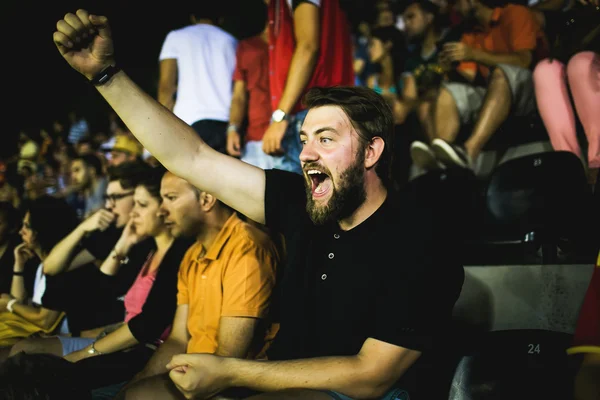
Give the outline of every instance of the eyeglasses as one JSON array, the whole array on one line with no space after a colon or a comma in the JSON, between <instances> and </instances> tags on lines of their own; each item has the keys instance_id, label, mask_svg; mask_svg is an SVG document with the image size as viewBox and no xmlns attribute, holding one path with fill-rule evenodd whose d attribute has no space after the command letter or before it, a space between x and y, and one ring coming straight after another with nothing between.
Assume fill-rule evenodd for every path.
<instances>
[{"instance_id":1,"label":"eyeglasses","mask_svg":"<svg viewBox=\"0 0 600 400\"><path fill-rule=\"evenodd\" d=\"M128 192L116 194L106 195L106 193L103 197L105 202L110 201L111 203L115 203L119 200L129 196L133 195L134 192L132 191L130 192Z\"/></svg>"}]
</instances>

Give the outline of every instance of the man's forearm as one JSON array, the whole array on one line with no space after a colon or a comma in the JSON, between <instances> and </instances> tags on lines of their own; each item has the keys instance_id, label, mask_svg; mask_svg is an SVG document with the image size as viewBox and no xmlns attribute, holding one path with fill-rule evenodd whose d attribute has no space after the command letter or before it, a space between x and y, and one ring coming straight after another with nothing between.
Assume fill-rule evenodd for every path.
<instances>
[{"instance_id":1,"label":"man's forearm","mask_svg":"<svg viewBox=\"0 0 600 400\"><path fill-rule=\"evenodd\" d=\"M247 96L234 96L232 99L230 110L229 123L235 125L239 128L244 121L246 113L247 103Z\"/></svg>"},{"instance_id":2,"label":"man's forearm","mask_svg":"<svg viewBox=\"0 0 600 400\"><path fill-rule=\"evenodd\" d=\"M390 384L382 382L381 377L376 376L363 365L357 356L350 357L330 357L276 362L272 361L258 361L229 358L225 359L225 370L231 387L245 387L255 390L265 392L279 391L292 388L322 390L334 390L356 399L364 399L378 397L384 394Z\"/></svg>"},{"instance_id":3,"label":"man's forearm","mask_svg":"<svg viewBox=\"0 0 600 400\"><path fill-rule=\"evenodd\" d=\"M168 169L176 175L186 179L190 171L190 166L195 162L194 157L202 147L207 147L193 129L145 92L122 71L114 75L110 81L103 85L97 87L98 91L115 111L145 148L154 156Z\"/></svg>"},{"instance_id":4,"label":"man's forearm","mask_svg":"<svg viewBox=\"0 0 600 400\"><path fill-rule=\"evenodd\" d=\"M531 56L517 53L493 53L478 49L473 49L472 57L472 61L491 67L501 64L507 64L521 67L522 68L529 68L531 61Z\"/></svg>"},{"instance_id":5,"label":"man's forearm","mask_svg":"<svg viewBox=\"0 0 600 400\"><path fill-rule=\"evenodd\" d=\"M299 44L296 48L293 55L287 77L286 83L278 108L283 110L286 114L290 113L300 98L311 78L318 58L318 48Z\"/></svg>"},{"instance_id":6,"label":"man's forearm","mask_svg":"<svg viewBox=\"0 0 600 400\"><path fill-rule=\"evenodd\" d=\"M178 354L186 353L187 344L181 341L170 339L168 339L160 345L147 363L143 370L132 379L130 383L149 377L158 375L169 372L166 365L171 361L172 357Z\"/></svg>"},{"instance_id":7,"label":"man's forearm","mask_svg":"<svg viewBox=\"0 0 600 400\"><path fill-rule=\"evenodd\" d=\"M56 245L54 247L46 258L43 263L43 272L47 275L56 275L68 269L69 264L73 257L73 253L79 243L83 238L86 233L84 229L80 225Z\"/></svg>"}]
</instances>

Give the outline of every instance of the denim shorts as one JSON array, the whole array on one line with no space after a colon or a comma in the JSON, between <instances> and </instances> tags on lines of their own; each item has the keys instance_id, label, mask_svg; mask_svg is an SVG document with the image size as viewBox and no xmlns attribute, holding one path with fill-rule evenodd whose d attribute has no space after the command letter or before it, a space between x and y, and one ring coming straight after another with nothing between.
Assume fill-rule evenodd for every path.
<instances>
[{"instance_id":1,"label":"denim shorts","mask_svg":"<svg viewBox=\"0 0 600 400\"><path fill-rule=\"evenodd\" d=\"M60 340L62 346L63 352L63 357L73 352L81 350L92 344L97 339L93 338L72 337L60 336L60 335L56 337Z\"/></svg>"},{"instance_id":2,"label":"denim shorts","mask_svg":"<svg viewBox=\"0 0 600 400\"><path fill-rule=\"evenodd\" d=\"M396 388L392 389L383 396L377 400L410 400L410 397L407 391L400 389ZM353 400L352 398L338 392L330 391L325 391L326 394L331 395L332 399L339 400Z\"/></svg>"}]
</instances>

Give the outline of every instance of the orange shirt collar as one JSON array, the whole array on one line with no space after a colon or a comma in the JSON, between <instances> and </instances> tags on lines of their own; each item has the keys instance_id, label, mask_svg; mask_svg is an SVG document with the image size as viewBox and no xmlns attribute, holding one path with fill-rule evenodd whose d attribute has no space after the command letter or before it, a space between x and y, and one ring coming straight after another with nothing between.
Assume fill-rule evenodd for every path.
<instances>
[{"instance_id":1,"label":"orange shirt collar","mask_svg":"<svg viewBox=\"0 0 600 400\"><path fill-rule=\"evenodd\" d=\"M234 229L238 224L242 222L239 218L235 212L234 212L226 222L213 243L207 252L204 258L212 260L216 260L219 256L223 248L231 236Z\"/></svg>"},{"instance_id":2,"label":"orange shirt collar","mask_svg":"<svg viewBox=\"0 0 600 400\"><path fill-rule=\"evenodd\" d=\"M497 24L502 14L503 10L503 8L495 8L493 11L491 19L491 25L493 25Z\"/></svg>"}]
</instances>

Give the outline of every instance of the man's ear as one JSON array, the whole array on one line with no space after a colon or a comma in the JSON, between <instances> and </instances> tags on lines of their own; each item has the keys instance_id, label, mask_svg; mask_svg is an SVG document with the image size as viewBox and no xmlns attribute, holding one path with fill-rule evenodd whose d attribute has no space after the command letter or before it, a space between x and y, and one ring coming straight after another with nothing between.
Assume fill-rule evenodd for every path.
<instances>
[{"instance_id":1,"label":"man's ear","mask_svg":"<svg viewBox=\"0 0 600 400\"><path fill-rule=\"evenodd\" d=\"M209 211L213 208L216 203L217 199L212 195L209 193L203 191L201 192L200 193L199 202L200 206L203 211Z\"/></svg>"},{"instance_id":2,"label":"man's ear","mask_svg":"<svg viewBox=\"0 0 600 400\"><path fill-rule=\"evenodd\" d=\"M368 169L373 167L379 160L383 152L385 147L385 143L381 137L375 136L371 140L367 145L365 149L365 167Z\"/></svg>"}]
</instances>

